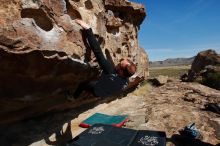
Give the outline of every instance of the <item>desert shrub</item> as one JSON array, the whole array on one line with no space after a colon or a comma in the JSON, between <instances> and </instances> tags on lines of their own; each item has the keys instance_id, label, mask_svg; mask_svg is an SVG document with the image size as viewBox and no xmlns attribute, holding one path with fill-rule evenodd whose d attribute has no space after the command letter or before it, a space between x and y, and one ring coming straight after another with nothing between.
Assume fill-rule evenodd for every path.
<instances>
[{"instance_id":1,"label":"desert shrub","mask_svg":"<svg viewBox=\"0 0 220 146\"><path fill-rule=\"evenodd\" d=\"M203 84L208 86L212 88L214 88L218 90L220 90L220 73L208 73L207 77L202 80L202 82Z\"/></svg>"}]
</instances>

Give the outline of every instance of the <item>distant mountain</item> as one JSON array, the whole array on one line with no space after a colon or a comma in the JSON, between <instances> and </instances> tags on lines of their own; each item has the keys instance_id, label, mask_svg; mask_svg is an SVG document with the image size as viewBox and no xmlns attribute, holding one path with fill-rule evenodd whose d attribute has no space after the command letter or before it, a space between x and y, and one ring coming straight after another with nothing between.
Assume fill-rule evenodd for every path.
<instances>
[{"instance_id":1,"label":"distant mountain","mask_svg":"<svg viewBox=\"0 0 220 146\"><path fill-rule=\"evenodd\" d=\"M159 67L170 66L185 65L191 65L195 57L196 56L189 58L170 58L163 61L150 61L149 63L150 67Z\"/></svg>"}]
</instances>

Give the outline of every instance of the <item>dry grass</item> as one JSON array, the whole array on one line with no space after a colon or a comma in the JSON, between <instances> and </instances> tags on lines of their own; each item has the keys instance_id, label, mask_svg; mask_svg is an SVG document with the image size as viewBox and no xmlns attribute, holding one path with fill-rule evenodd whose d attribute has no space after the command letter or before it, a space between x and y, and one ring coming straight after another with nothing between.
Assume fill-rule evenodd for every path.
<instances>
[{"instance_id":1,"label":"dry grass","mask_svg":"<svg viewBox=\"0 0 220 146\"><path fill-rule=\"evenodd\" d=\"M190 66L171 66L167 67L157 67L151 68L149 69L150 73L150 77L147 78L152 78L156 77L160 75L163 75L171 77L179 78L182 74L187 73L190 68ZM130 94L137 96L143 96L149 93L149 92L152 88L152 85L148 82L146 81L142 84L133 92Z\"/></svg>"},{"instance_id":2,"label":"dry grass","mask_svg":"<svg viewBox=\"0 0 220 146\"><path fill-rule=\"evenodd\" d=\"M178 78L185 73L187 73L190 68L190 66L169 66L167 67L154 67L149 69L150 77L148 78L153 78L158 76L161 75L172 77L174 77Z\"/></svg>"},{"instance_id":3,"label":"dry grass","mask_svg":"<svg viewBox=\"0 0 220 146\"><path fill-rule=\"evenodd\" d=\"M146 82L144 83L137 88L133 93L132 91L132 95L139 96L143 96L149 93L149 92L152 88L152 85L149 83Z\"/></svg>"}]
</instances>

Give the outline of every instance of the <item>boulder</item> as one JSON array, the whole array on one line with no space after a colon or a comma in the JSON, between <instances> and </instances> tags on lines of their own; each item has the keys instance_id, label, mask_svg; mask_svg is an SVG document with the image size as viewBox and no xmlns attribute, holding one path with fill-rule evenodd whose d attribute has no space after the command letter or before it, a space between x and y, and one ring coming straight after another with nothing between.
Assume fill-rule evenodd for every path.
<instances>
[{"instance_id":1,"label":"boulder","mask_svg":"<svg viewBox=\"0 0 220 146\"><path fill-rule=\"evenodd\" d=\"M211 50L211 49L209 50L203 51L199 53L198 54L195 58L193 62L190 71L189 69L187 76L186 74L181 77L182 81L187 81L192 82L194 81L202 83L213 88L220 89L220 82L219 84L220 78L219 80L220 74L220 55L215 52L215 50Z\"/></svg>"},{"instance_id":2,"label":"boulder","mask_svg":"<svg viewBox=\"0 0 220 146\"><path fill-rule=\"evenodd\" d=\"M215 66L220 66L220 55L215 52L215 50L213 50L209 49L211 50L206 50L198 53L193 62L191 68L191 70L195 72L196 73L198 73L206 68L206 66L210 65Z\"/></svg>"},{"instance_id":3,"label":"boulder","mask_svg":"<svg viewBox=\"0 0 220 146\"><path fill-rule=\"evenodd\" d=\"M104 52L108 52L113 62L117 64L122 57L126 57L143 67L139 67L137 73L139 78L146 78L148 74L147 55L139 46L137 37L139 28L146 15L144 6L123 0L98 0L94 1L90 0L77 0L73 1L69 0L20 0L2 0L0 7L0 80L0 124L5 124L40 115L48 112L65 110L65 109L78 107L83 104L90 103L97 100L91 98L77 101L73 103L67 102L63 93L67 90L74 92L81 82L89 81L99 77L100 71L98 64L85 39L85 37L80 27L73 20L77 18L82 19L91 25L94 33L98 40Z\"/></svg>"},{"instance_id":4,"label":"boulder","mask_svg":"<svg viewBox=\"0 0 220 146\"><path fill-rule=\"evenodd\" d=\"M160 75L152 79L150 79L150 81L151 83L156 86L160 86L166 84L168 81L168 76L167 76Z\"/></svg>"}]
</instances>

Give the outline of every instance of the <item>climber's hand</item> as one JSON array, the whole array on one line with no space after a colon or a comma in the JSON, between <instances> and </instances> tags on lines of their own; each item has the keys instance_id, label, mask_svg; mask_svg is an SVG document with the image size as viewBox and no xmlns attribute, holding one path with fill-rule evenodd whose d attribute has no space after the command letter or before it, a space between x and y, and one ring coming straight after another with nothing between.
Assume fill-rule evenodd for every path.
<instances>
[{"instance_id":1,"label":"climber's hand","mask_svg":"<svg viewBox=\"0 0 220 146\"><path fill-rule=\"evenodd\" d=\"M89 25L82 20L78 19L75 19L75 22L81 26L82 28L87 29L91 28L90 25Z\"/></svg>"}]
</instances>

